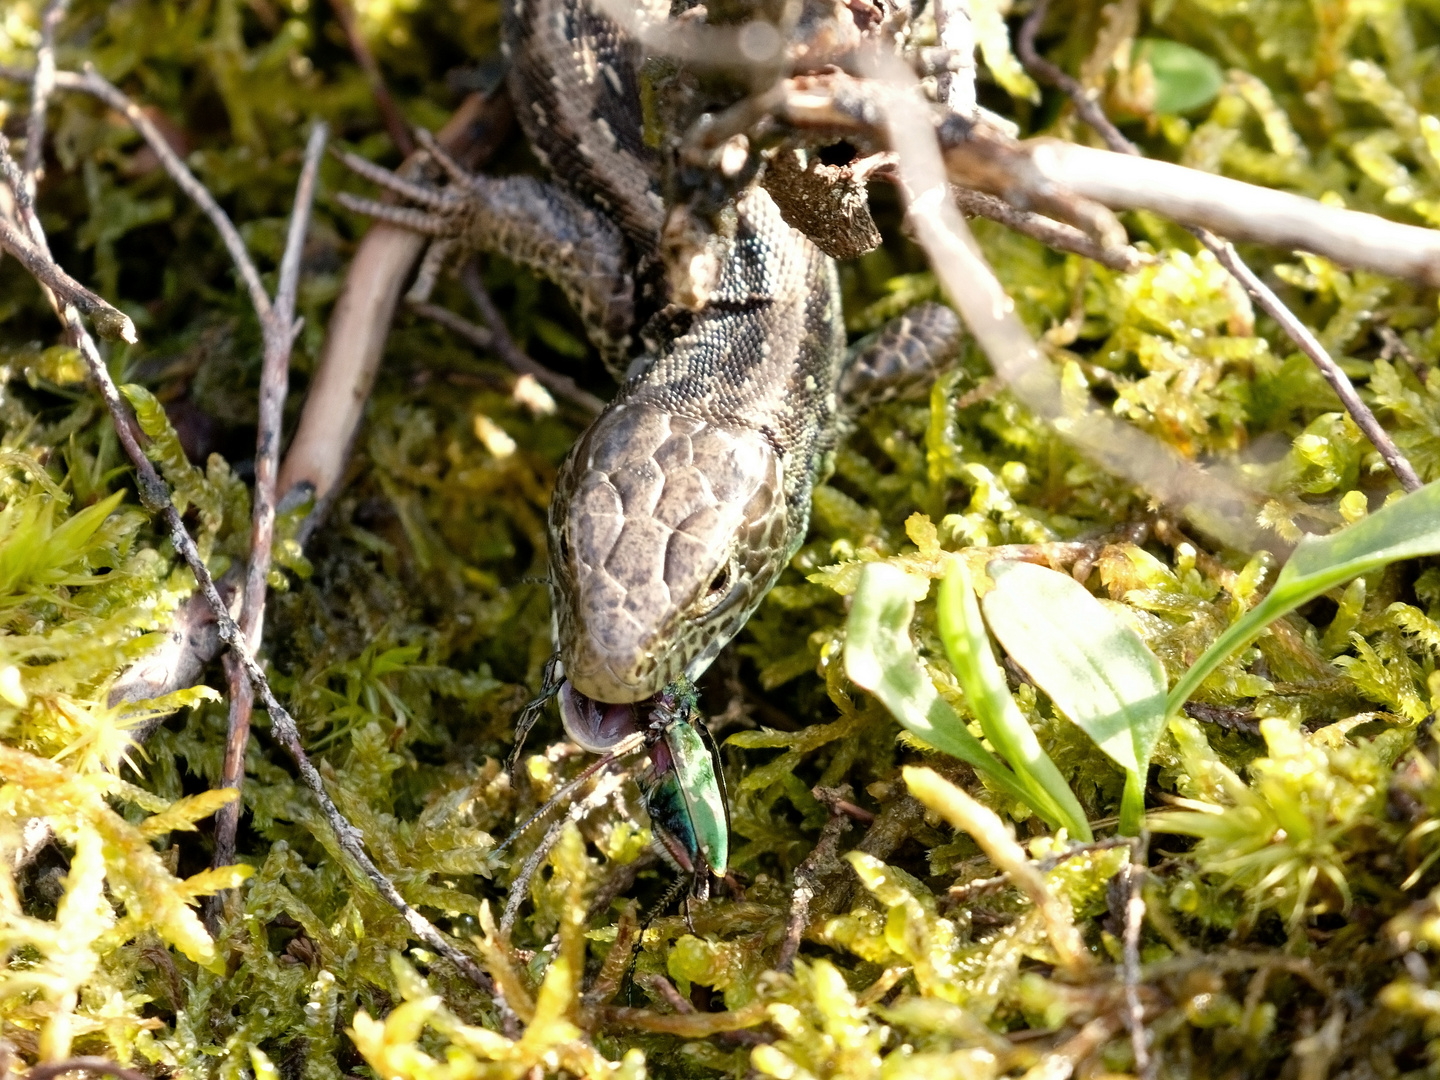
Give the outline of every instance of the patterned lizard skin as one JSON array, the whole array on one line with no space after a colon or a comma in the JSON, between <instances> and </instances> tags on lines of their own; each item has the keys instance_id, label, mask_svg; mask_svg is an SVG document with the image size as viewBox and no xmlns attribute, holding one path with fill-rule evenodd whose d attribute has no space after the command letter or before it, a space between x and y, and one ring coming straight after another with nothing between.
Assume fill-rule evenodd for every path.
<instances>
[{"instance_id":1,"label":"patterned lizard skin","mask_svg":"<svg viewBox=\"0 0 1440 1080\"><path fill-rule=\"evenodd\" d=\"M637 48L583 0L506 0L504 28L511 94L530 145L552 176L548 185L530 177L464 177L446 190L422 192L361 170L431 209L429 216L349 199L356 208L519 261L562 285L613 371L626 375L615 398L579 440L560 469L549 515L550 573L557 644L571 695L614 705L649 700L682 677L695 680L742 627L806 536L813 485L827 475L847 414L929 373L959 338L956 317L940 305L925 305L893 322L868 348L847 355L837 274L832 260L785 221L765 188L753 183L734 200L734 234L714 236L710 252L719 274L692 310L664 304L666 283L678 277L662 263L666 213L659 191L657 157L642 140ZM636 337L653 346L630 359Z\"/></svg>"}]
</instances>

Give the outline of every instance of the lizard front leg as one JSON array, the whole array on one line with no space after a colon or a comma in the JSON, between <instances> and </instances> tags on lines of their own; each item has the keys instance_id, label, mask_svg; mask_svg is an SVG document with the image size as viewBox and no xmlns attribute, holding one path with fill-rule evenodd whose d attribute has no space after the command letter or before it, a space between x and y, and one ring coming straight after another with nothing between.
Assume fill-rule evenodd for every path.
<instances>
[{"instance_id":1,"label":"lizard front leg","mask_svg":"<svg viewBox=\"0 0 1440 1080\"><path fill-rule=\"evenodd\" d=\"M881 403L924 393L937 377L953 366L964 338L964 330L954 310L937 303L926 302L909 309L851 347L837 388L842 412L851 419Z\"/></svg>"},{"instance_id":2,"label":"lizard front leg","mask_svg":"<svg viewBox=\"0 0 1440 1080\"><path fill-rule=\"evenodd\" d=\"M437 187L410 181L349 153L340 156L351 170L418 206L398 206L341 193L337 198L348 209L434 238L444 251L457 246L465 253L480 251L502 255L557 284L581 317L590 338L613 373L622 376L629 361L635 318L635 288L625 240L617 226L564 189L529 176L493 177L467 174L435 148L431 153L451 177L449 186Z\"/></svg>"}]
</instances>

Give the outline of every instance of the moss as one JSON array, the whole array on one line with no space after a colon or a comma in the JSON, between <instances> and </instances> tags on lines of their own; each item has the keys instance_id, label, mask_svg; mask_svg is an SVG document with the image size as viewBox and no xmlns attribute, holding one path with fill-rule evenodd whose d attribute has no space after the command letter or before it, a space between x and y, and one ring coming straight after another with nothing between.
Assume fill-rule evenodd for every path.
<instances>
[{"instance_id":1,"label":"moss","mask_svg":"<svg viewBox=\"0 0 1440 1080\"><path fill-rule=\"evenodd\" d=\"M1147 498L1094 467L993 384L973 348L925 401L892 403L864 419L815 497L813 528L791 568L702 690L727 739L737 894L654 920L626 977L636 917L665 890L633 786L566 830L504 947L495 923L536 832L496 859L495 846L586 762L537 738L515 787L500 763L550 646L543 549L548 486L582 419L536 415L509 394L504 368L418 321L397 324L345 490L303 554L282 521L264 653L334 796L407 899L481 954L499 992L482 992L427 952L341 853L259 715L248 753L238 868L208 872L225 724L218 663L197 686L160 701L111 705L109 691L194 585L137 501L132 476L35 286L10 259L0 269L0 920L6 958L0 1036L21 1061L99 1053L163 1076L450 1078L529 1075L871 1077L1135 1069L1118 975L1124 899L1106 892L1121 855L1097 851L1047 871L1097 965L1088 982L1055 977L1042 915L1012 886L969 889L995 868L906 795L898 766L921 758L1006 814L1041 859L1045 830L952 763L899 740L893 720L840 673L845 609L862 565L881 558L931 577L951 549L1095 539L1086 584L1134 624L1174 678L1266 587L1274 561L1158 530L1142 541L1129 529L1152 518ZM1279 623L1202 687L1195 719L1171 726L1149 781L1157 825L1141 950L1141 1002L1165 1075L1412 1074L1440 1062L1440 986L1427 957L1440 941L1440 783L1426 723L1439 690L1440 596L1434 568L1409 565L1369 575ZM1421 224L1440 222L1440 13L1433 4L1191 0L1103 6L1082 0L1059 7L1041 44L1104 93L1151 154ZM1312 368L1184 233L1150 215L1125 218L1152 264L1120 275L980 222L976 234L1067 382L1193 458L1229 458L1276 493L1258 515L1279 540L1355 520L1394 491L1394 481ZM260 334L220 244L123 123L87 99L60 95L40 205L61 263L134 317L143 342L108 353L214 571L245 557ZM309 114L370 157L394 162L394 151L326 6L299 0L86 2L64 22L60 65L94 64L159 114L272 279ZM1246 252L1334 352L1425 480L1440 478L1436 294L1309 257ZM359 4L360 22L408 118L435 127L495 50L499 4ZM329 198L359 183L328 162L305 260L292 422L350 251L365 226ZM554 290L496 260L484 272L525 348L603 392L602 371ZM938 287L881 197L886 247L842 268L849 331L865 333ZM1215 98L1182 116L1149 114L1138 37L1198 48L1227 71ZM1019 703L1093 819L1118 807L1120 773L1027 688ZM982 99L1032 132L1078 133L1057 99L1036 97L1004 47L1004 5L987 6ZM29 66L41 5L19 0L0 17L0 64ZM815 846L831 814L811 789L845 784L866 821L828 854ZM802 863L816 886L794 972L773 971ZM962 705L923 603L913 630L940 693ZM176 707L182 710L137 749L127 733ZM0 112L15 132L24 97L6 82ZM195 903L238 884L206 923ZM495 167L530 167L517 145ZM599 890L634 881L591 913Z\"/></svg>"}]
</instances>

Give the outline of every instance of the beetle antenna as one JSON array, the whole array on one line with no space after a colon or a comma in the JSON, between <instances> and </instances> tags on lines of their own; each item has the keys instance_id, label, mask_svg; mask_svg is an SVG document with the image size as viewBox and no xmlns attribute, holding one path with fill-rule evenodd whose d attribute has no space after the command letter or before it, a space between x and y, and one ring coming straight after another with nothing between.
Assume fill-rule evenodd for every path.
<instances>
[{"instance_id":1,"label":"beetle antenna","mask_svg":"<svg viewBox=\"0 0 1440 1080\"><path fill-rule=\"evenodd\" d=\"M590 778L606 767L644 747L647 743L644 732L636 732L621 740L610 752L594 761L563 786L524 822L512 831L501 844L490 852L490 858L496 857L505 850L533 824L567 799Z\"/></svg>"},{"instance_id":2,"label":"beetle antenna","mask_svg":"<svg viewBox=\"0 0 1440 1080\"><path fill-rule=\"evenodd\" d=\"M578 822L591 812L601 807L619 788L625 778L624 773L614 773L604 777L583 800L573 803L565 817L554 822L538 846L526 859L519 872L510 884L507 900L500 924L500 932L504 940L508 941L521 906L528 895L530 884L543 862L560 838L567 823ZM616 759L613 754L602 760L603 765L613 764Z\"/></svg>"}]
</instances>

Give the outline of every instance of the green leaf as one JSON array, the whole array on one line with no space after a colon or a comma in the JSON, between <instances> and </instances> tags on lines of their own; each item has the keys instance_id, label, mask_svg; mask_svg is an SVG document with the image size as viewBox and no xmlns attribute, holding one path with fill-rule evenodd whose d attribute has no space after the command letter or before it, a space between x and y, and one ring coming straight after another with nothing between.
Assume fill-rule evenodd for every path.
<instances>
[{"instance_id":1,"label":"green leaf","mask_svg":"<svg viewBox=\"0 0 1440 1080\"><path fill-rule=\"evenodd\" d=\"M1440 553L1440 483L1433 483L1397 499L1353 525L1325 537L1306 536L1296 548L1267 596L1223 633L1177 683L1167 699L1167 715L1177 713L1218 665L1255 639L1271 622L1332 588L1395 561Z\"/></svg>"},{"instance_id":2,"label":"green leaf","mask_svg":"<svg viewBox=\"0 0 1440 1080\"><path fill-rule=\"evenodd\" d=\"M1162 665L1135 630L1071 577L1034 564L996 561L986 569L997 586L981 601L988 625L1007 652L1071 721L1083 730L1114 761L1129 772L1145 769L1163 729L1166 682Z\"/></svg>"},{"instance_id":3,"label":"green leaf","mask_svg":"<svg viewBox=\"0 0 1440 1080\"><path fill-rule=\"evenodd\" d=\"M902 726L934 748L965 761L1011 797L1034 808L1041 817L1050 820L1015 775L970 734L963 719L938 694L922 666L909 635L917 589L923 596L926 584L885 563L872 563L863 569L847 622L845 653L846 673L850 680L879 699Z\"/></svg>"},{"instance_id":4,"label":"green leaf","mask_svg":"<svg viewBox=\"0 0 1440 1080\"><path fill-rule=\"evenodd\" d=\"M1127 797L1120 830L1130 835L1139 830L1145 772L1165 724L1166 678L1161 664L1136 631L1070 576L1030 563L995 561L986 568L997 586L981 601L988 625L1008 653L1066 716L1127 772Z\"/></svg>"},{"instance_id":5,"label":"green leaf","mask_svg":"<svg viewBox=\"0 0 1440 1080\"><path fill-rule=\"evenodd\" d=\"M1042 804L1050 814L1063 823L1072 837L1086 841L1092 838L1083 810L1060 771L1045 752L1011 694L1002 671L994 657L964 561L956 558L940 586L937 602L938 628L948 656L969 705L990 742L998 749L1031 793L1031 805Z\"/></svg>"},{"instance_id":6,"label":"green leaf","mask_svg":"<svg viewBox=\"0 0 1440 1080\"><path fill-rule=\"evenodd\" d=\"M1154 75L1155 92L1154 109L1158 114L1177 114L1189 112L1208 104L1215 98L1224 82L1224 75L1218 64L1209 56L1190 47L1171 40L1142 38L1135 42L1134 60L1138 64L1148 63Z\"/></svg>"}]
</instances>

